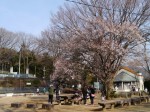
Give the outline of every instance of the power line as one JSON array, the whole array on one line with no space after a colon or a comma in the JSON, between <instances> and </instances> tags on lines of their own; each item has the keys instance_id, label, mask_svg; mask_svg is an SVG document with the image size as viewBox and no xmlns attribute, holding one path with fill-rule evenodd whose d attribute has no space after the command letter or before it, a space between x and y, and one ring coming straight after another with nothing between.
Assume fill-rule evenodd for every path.
<instances>
[{"instance_id":1,"label":"power line","mask_svg":"<svg viewBox=\"0 0 150 112\"><path fill-rule=\"evenodd\" d=\"M102 7L89 4L85 3L83 3L75 1L69 0L65 0L65 1L74 3L82 5L84 5L92 7L99 8L107 10L113 10L109 8L106 8ZM143 15L139 13L136 13L132 12L131 14L138 15ZM115 11L122 12L123 12L126 10L122 11L112 9ZM146 15L142 14L144 15L142 16L149 17L150 15L150 14ZM126 11L127 13L131 13L129 12L128 12Z\"/></svg>"}]
</instances>

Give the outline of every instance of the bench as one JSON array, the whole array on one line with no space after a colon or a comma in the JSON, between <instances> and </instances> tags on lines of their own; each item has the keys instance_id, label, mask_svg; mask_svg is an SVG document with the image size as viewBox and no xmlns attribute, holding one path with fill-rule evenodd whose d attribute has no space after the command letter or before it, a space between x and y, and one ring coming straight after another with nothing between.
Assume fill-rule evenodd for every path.
<instances>
[{"instance_id":1,"label":"bench","mask_svg":"<svg viewBox=\"0 0 150 112\"><path fill-rule=\"evenodd\" d=\"M106 109L106 106L110 105L110 109L114 109L114 107L116 103L116 101L105 101L98 103L101 107L102 106L103 111L107 110Z\"/></svg>"},{"instance_id":2,"label":"bench","mask_svg":"<svg viewBox=\"0 0 150 112\"><path fill-rule=\"evenodd\" d=\"M48 109L49 110L53 108L54 106L54 105L47 103L43 103L42 105L42 109Z\"/></svg>"},{"instance_id":3,"label":"bench","mask_svg":"<svg viewBox=\"0 0 150 112\"><path fill-rule=\"evenodd\" d=\"M131 99L121 99L119 100L105 101L103 101L99 103L97 103L101 106L102 106L103 111L105 111L107 106L111 105L110 106L110 109L114 109L115 106L120 105L121 105L122 108L126 103L128 106L131 105Z\"/></svg>"},{"instance_id":4,"label":"bench","mask_svg":"<svg viewBox=\"0 0 150 112\"><path fill-rule=\"evenodd\" d=\"M125 99L114 100L108 101L103 101L99 103L97 103L101 106L102 106L103 111L107 109L105 108L109 105L110 105L110 109L112 109L116 106L119 105L121 105L122 108L126 103L129 107L132 103L134 105L139 104L144 101L147 102L149 101L149 96L142 96L140 97L136 97Z\"/></svg>"},{"instance_id":5,"label":"bench","mask_svg":"<svg viewBox=\"0 0 150 112\"><path fill-rule=\"evenodd\" d=\"M27 108L36 108L37 106L37 104L29 103L28 105L27 103Z\"/></svg>"},{"instance_id":6,"label":"bench","mask_svg":"<svg viewBox=\"0 0 150 112\"><path fill-rule=\"evenodd\" d=\"M141 98L139 97L133 97L135 98L131 98L131 104L136 105L136 104L140 104L141 102Z\"/></svg>"},{"instance_id":7,"label":"bench","mask_svg":"<svg viewBox=\"0 0 150 112\"><path fill-rule=\"evenodd\" d=\"M120 100L116 100L115 105L116 106L120 105L122 108L124 106L125 102L126 101Z\"/></svg>"},{"instance_id":8,"label":"bench","mask_svg":"<svg viewBox=\"0 0 150 112\"><path fill-rule=\"evenodd\" d=\"M131 99L123 99L123 103L128 105L129 107L131 104Z\"/></svg>"},{"instance_id":9,"label":"bench","mask_svg":"<svg viewBox=\"0 0 150 112\"><path fill-rule=\"evenodd\" d=\"M22 103L18 102L14 102L16 103L11 103L11 107L13 107L17 108L21 107Z\"/></svg>"},{"instance_id":10,"label":"bench","mask_svg":"<svg viewBox=\"0 0 150 112\"><path fill-rule=\"evenodd\" d=\"M141 96L140 98L142 102L144 101L145 102L149 102L149 96Z\"/></svg>"}]
</instances>

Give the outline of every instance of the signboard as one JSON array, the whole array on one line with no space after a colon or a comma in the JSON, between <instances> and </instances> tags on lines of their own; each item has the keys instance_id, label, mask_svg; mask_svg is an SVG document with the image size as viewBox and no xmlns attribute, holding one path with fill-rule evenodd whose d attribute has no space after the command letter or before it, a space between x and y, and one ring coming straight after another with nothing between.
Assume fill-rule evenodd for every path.
<instances>
[{"instance_id":1,"label":"signboard","mask_svg":"<svg viewBox=\"0 0 150 112\"><path fill-rule=\"evenodd\" d=\"M103 88L103 85L99 82L94 82L94 88L98 89L98 90Z\"/></svg>"},{"instance_id":2,"label":"signboard","mask_svg":"<svg viewBox=\"0 0 150 112\"><path fill-rule=\"evenodd\" d=\"M26 85L31 85L31 82L27 82Z\"/></svg>"},{"instance_id":3,"label":"signboard","mask_svg":"<svg viewBox=\"0 0 150 112\"><path fill-rule=\"evenodd\" d=\"M94 88L99 89L99 82L94 82Z\"/></svg>"}]
</instances>

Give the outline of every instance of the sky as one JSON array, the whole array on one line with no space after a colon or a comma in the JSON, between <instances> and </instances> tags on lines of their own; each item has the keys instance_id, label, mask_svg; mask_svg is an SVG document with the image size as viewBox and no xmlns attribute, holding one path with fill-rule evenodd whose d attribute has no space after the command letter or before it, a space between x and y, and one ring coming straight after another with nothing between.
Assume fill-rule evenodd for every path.
<instances>
[{"instance_id":1,"label":"sky","mask_svg":"<svg viewBox=\"0 0 150 112\"><path fill-rule=\"evenodd\" d=\"M39 36L41 32L42 31L48 28L50 24L50 17L51 13L55 13L58 11L59 7L64 5L65 1L66 0L0 0L0 27L13 32L22 32L30 34L37 36Z\"/></svg>"}]
</instances>

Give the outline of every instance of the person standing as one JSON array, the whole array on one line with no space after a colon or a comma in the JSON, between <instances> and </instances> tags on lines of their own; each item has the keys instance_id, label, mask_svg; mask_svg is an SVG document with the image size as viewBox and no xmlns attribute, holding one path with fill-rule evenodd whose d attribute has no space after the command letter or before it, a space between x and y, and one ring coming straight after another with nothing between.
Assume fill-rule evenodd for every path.
<instances>
[{"instance_id":1,"label":"person standing","mask_svg":"<svg viewBox=\"0 0 150 112\"><path fill-rule=\"evenodd\" d=\"M148 93L148 89L146 87L144 91L147 93Z\"/></svg>"},{"instance_id":2,"label":"person standing","mask_svg":"<svg viewBox=\"0 0 150 112\"><path fill-rule=\"evenodd\" d=\"M57 85L55 90L56 96L56 100L59 100L60 91L60 87L58 86Z\"/></svg>"},{"instance_id":3,"label":"person standing","mask_svg":"<svg viewBox=\"0 0 150 112\"><path fill-rule=\"evenodd\" d=\"M95 90L93 86L90 86L89 89L89 93L91 104L92 106L94 104L95 92Z\"/></svg>"},{"instance_id":4,"label":"person standing","mask_svg":"<svg viewBox=\"0 0 150 112\"><path fill-rule=\"evenodd\" d=\"M39 95L39 89L38 87L36 93L37 91L37 95Z\"/></svg>"},{"instance_id":5,"label":"person standing","mask_svg":"<svg viewBox=\"0 0 150 112\"><path fill-rule=\"evenodd\" d=\"M52 104L53 102L53 96L54 92L53 85L50 85L48 91L48 103Z\"/></svg>"},{"instance_id":6,"label":"person standing","mask_svg":"<svg viewBox=\"0 0 150 112\"><path fill-rule=\"evenodd\" d=\"M87 105L87 101L86 103L87 99L87 94L88 94L87 90L87 86L86 86L82 88L83 101L83 102L86 106Z\"/></svg>"},{"instance_id":7,"label":"person standing","mask_svg":"<svg viewBox=\"0 0 150 112\"><path fill-rule=\"evenodd\" d=\"M101 100L104 101L105 101L105 93L103 89L101 92Z\"/></svg>"}]
</instances>

